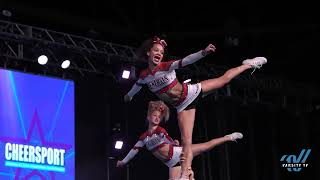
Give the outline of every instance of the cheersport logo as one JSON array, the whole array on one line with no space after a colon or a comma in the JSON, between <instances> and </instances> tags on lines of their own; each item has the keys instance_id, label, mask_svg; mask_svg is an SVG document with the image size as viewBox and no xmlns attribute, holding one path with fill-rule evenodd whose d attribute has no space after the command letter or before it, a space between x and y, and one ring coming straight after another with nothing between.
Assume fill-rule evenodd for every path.
<instances>
[{"instance_id":1,"label":"cheersport logo","mask_svg":"<svg viewBox=\"0 0 320 180\"><path fill-rule=\"evenodd\" d=\"M302 150L297 158L295 155L283 155L280 161L284 161L287 163L283 163L282 166L284 168L288 168L286 169L290 172L298 172L302 170L302 168L304 168L308 167L308 163L307 165L306 161L311 151L311 149L302 149Z\"/></svg>"},{"instance_id":2,"label":"cheersport logo","mask_svg":"<svg viewBox=\"0 0 320 180\"><path fill-rule=\"evenodd\" d=\"M25 168L41 170L61 172L65 172L65 161L64 157L65 151L64 149L51 148L21 144L17 144L7 143L5 145L5 166L12 167L21 168Z\"/></svg>"}]
</instances>

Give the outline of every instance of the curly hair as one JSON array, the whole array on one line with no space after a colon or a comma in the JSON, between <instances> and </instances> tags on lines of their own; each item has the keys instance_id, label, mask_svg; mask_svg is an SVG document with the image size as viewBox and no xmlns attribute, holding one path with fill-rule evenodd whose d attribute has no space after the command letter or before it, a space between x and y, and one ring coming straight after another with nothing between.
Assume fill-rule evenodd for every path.
<instances>
[{"instance_id":1,"label":"curly hair","mask_svg":"<svg viewBox=\"0 0 320 180\"><path fill-rule=\"evenodd\" d=\"M140 46L141 47L138 47L135 53L137 56L137 57L147 60L148 58L147 53L153 46L153 45L157 43L163 45L165 48L167 45L167 44L164 40L159 38L160 37L155 36L153 37L148 39L144 41L143 42ZM165 52L166 55L167 50L168 49L164 48Z\"/></svg>"},{"instance_id":2,"label":"curly hair","mask_svg":"<svg viewBox=\"0 0 320 180\"><path fill-rule=\"evenodd\" d=\"M149 103L148 110L148 114L149 116L152 112L157 111L158 111L162 114L160 116L161 120L164 119L166 123L169 119L170 113L170 109L168 107L164 102L159 100L160 101L150 101Z\"/></svg>"}]
</instances>

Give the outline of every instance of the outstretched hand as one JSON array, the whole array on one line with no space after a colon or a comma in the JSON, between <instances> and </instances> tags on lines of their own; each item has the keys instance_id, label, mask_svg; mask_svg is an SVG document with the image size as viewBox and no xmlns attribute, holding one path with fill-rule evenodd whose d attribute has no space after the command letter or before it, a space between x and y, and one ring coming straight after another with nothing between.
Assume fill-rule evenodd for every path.
<instances>
[{"instance_id":1,"label":"outstretched hand","mask_svg":"<svg viewBox=\"0 0 320 180\"><path fill-rule=\"evenodd\" d=\"M123 167L125 164L123 161L117 161L116 167Z\"/></svg>"},{"instance_id":2,"label":"outstretched hand","mask_svg":"<svg viewBox=\"0 0 320 180\"><path fill-rule=\"evenodd\" d=\"M126 102L126 103L131 101L132 99L133 98L128 95L125 95L124 98L124 102Z\"/></svg>"},{"instance_id":3,"label":"outstretched hand","mask_svg":"<svg viewBox=\"0 0 320 180\"><path fill-rule=\"evenodd\" d=\"M204 56L205 56L213 52L215 52L216 48L213 44L209 44L202 52Z\"/></svg>"}]
</instances>

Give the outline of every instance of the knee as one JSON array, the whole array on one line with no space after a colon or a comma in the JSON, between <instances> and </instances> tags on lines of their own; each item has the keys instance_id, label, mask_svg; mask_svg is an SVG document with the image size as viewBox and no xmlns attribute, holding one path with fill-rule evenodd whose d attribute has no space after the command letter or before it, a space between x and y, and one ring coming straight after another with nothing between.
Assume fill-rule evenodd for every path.
<instances>
[{"instance_id":1,"label":"knee","mask_svg":"<svg viewBox=\"0 0 320 180\"><path fill-rule=\"evenodd\" d=\"M181 133L181 138L182 144L192 144L192 134L188 133Z\"/></svg>"},{"instance_id":2,"label":"knee","mask_svg":"<svg viewBox=\"0 0 320 180\"><path fill-rule=\"evenodd\" d=\"M192 142L192 139L187 137L182 137L181 139L182 143L181 141L182 146L191 146Z\"/></svg>"}]
</instances>

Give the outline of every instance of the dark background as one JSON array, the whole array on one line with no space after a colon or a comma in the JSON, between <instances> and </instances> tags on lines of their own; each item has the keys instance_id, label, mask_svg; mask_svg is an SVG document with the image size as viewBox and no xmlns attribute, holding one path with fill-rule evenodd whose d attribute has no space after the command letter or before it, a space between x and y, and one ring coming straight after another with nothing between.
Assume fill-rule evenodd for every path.
<instances>
[{"instance_id":1,"label":"dark background","mask_svg":"<svg viewBox=\"0 0 320 180\"><path fill-rule=\"evenodd\" d=\"M186 71L178 71L179 78L183 79L183 73L197 81L209 78L202 70L218 66L229 68L239 65L244 59L259 56L267 57L268 63L254 73L250 85L266 78L288 82L287 88L277 88L274 84L267 88L259 87L261 100L253 100L231 96L221 96L209 95L201 104L198 110L194 130L194 143L203 142L236 131L241 131L245 138L235 143L224 144L194 159L193 167L196 172L196 179L227 179L277 180L288 179L319 179L317 172L319 168L319 103L318 57L320 34L317 6L306 2L274 3L269 1L259 2L240 2L196 1L175 3L160 1L98 1L44 1L40 2L24 1L0 1L0 10L9 9L13 15L9 18L1 16L1 19L115 43L137 47L147 38L157 35L164 37L168 44L168 55L181 57L202 49L209 43L215 43L218 52L205 58ZM125 104L121 99L135 81L126 81L90 74L85 77L72 77L76 84L76 179L107 179L109 166L109 179L114 180L126 179L129 171L130 179L136 180L141 179L168 179L167 168L146 151L140 152L127 168L117 169L115 165L117 159L123 158L146 128L145 119L147 103L150 99L156 99L145 89L139 92L131 103ZM285 154L298 155L303 148L312 148L308 161L310 167L304 169L300 172L289 172L281 166L280 158ZM179 139L179 131L174 110L172 110L170 121L163 125L172 137ZM240 93L248 86L237 78L229 84L233 90ZM113 143L116 138L122 138L125 142L124 149L120 151L112 150ZM110 65L109 69L114 73L118 70L118 65ZM112 130L118 123L120 127L120 132ZM284 106L282 100L284 95L288 98ZM200 72L195 73L193 68L199 68ZM248 71L243 76L252 77ZM114 156L116 159L107 159Z\"/></svg>"}]
</instances>

